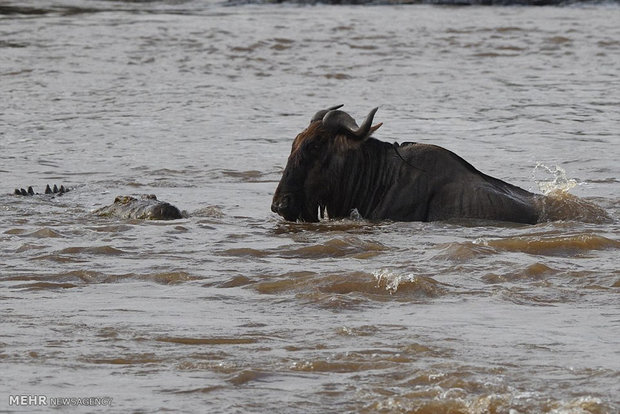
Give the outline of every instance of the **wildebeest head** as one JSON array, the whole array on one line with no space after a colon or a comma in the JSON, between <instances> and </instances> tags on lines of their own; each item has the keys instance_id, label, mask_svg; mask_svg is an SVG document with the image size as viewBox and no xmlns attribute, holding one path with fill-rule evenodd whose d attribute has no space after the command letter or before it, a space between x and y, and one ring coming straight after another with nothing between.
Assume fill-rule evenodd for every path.
<instances>
[{"instance_id":1,"label":"wildebeest head","mask_svg":"<svg viewBox=\"0 0 620 414\"><path fill-rule=\"evenodd\" d=\"M273 198L271 209L289 221L299 220L309 222L317 222L319 209L322 217L330 190L332 182L341 172L344 158L348 152L357 149L375 131L383 124L372 125L373 118L378 108L373 108L360 127L349 114L338 109L344 105L339 105L318 112L313 116L308 127L295 138L287 164Z\"/></svg>"}]
</instances>

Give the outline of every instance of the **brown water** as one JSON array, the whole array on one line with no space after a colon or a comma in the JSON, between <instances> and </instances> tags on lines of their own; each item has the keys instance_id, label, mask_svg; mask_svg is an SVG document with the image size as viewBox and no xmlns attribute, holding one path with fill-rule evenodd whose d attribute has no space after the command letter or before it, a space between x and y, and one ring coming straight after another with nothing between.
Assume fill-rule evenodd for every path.
<instances>
[{"instance_id":1,"label":"brown water","mask_svg":"<svg viewBox=\"0 0 620 414\"><path fill-rule=\"evenodd\" d=\"M51 2L7 3L0 18L0 171L3 189L0 198L0 411L48 411L9 404L11 395L112 398L112 406L76 408L82 412L473 413L612 413L620 411L620 293L619 240L620 8L616 5L557 8L451 8L423 6L348 7L226 6L205 1L165 2ZM377 105L378 139L435 143L451 149L487 173L533 191L555 191L560 198L573 199L578 219L527 226L479 222L373 223L355 219L308 224L285 223L269 210L270 202L294 138L317 110L340 103L359 120ZM94 216L92 210L113 202L115 195L151 193L191 213L189 218L171 222L128 221ZM55 199L10 196L14 188L32 185L41 193L46 183L66 184L74 190ZM588 209L592 202L600 206L611 219ZM12 15L11 4L30 8Z\"/></svg>"}]
</instances>

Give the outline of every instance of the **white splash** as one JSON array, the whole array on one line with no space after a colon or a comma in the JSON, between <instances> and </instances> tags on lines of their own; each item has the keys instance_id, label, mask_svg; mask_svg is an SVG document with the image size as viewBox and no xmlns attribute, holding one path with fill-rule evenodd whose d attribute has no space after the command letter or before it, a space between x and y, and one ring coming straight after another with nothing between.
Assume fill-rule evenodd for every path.
<instances>
[{"instance_id":1,"label":"white splash","mask_svg":"<svg viewBox=\"0 0 620 414\"><path fill-rule=\"evenodd\" d=\"M601 412L604 407L602 400L596 397L588 396L583 396L568 402L561 402L561 405L552 409L549 414L584 414L596 412Z\"/></svg>"},{"instance_id":2,"label":"white splash","mask_svg":"<svg viewBox=\"0 0 620 414\"><path fill-rule=\"evenodd\" d=\"M541 163L537 163L532 174L532 178L537 184L540 190L544 195L548 195L554 192L558 192L567 193L579 183L574 179L568 178L565 170L558 166L549 167Z\"/></svg>"},{"instance_id":3,"label":"white splash","mask_svg":"<svg viewBox=\"0 0 620 414\"><path fill-rule=\"evenodd\" d=\"M416 280L416 276L410 273L406 274L399 273L389 269L383 268L373 272L373 276L374 276L377 282L377 287L383 287L391 294L395 294L397 291L400 284L404 282L412 282Z\"/></svg>"}]
</instances>

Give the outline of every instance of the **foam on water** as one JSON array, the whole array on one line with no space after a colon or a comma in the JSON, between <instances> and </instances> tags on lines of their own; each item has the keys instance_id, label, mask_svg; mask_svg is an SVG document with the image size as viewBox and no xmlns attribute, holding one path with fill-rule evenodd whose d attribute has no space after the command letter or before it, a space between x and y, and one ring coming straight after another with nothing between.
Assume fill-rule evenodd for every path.
<instances>
[{"instance_id":1,"label":"foam on water","mask_svg":"<svg viewBox=\"0 0 620 414\"><path fill-rule=\"evenodd\" d=\"M562 192L567 193L578 184L577 180L568 177L566 172L561 166L554 166L550 167L541 163L537 163L532 174L532 178L536 183L540 191L545 195L557 192Z\"/></svg>"},{"instance_id":2,"label":"foam on water","mask_svg":"<svg viewBox=\"0 0 620 414\"><path fill-rule=\"evenodd\" d=\"M398 292L415 297L430 298L438 296L445 293L448 289L445 285L430 277L421 275L417 275L413 273L400 272L389 268L382 268L372 273L376 281L376 288L386 290L390 295L394 295Z\"/></svg>"},{"instance_id":3,"label":"foam on water","mask_svg":"<svg viewBox=\"0 0 620 414\"><path fill-rule=\"evenodd\" d=\"M566 170L559 166L548 166L538 162L532 173L532 179L537 185L541 193L546 196L542 201L542 212L540 221L577 220L586 222L597 223L607 222L611 221L610 215L602 208L594 203L571 194L570 191L577 186L580 185L577 179L569 178Z\"/></svg>"},{"instance_id":4,"label":"foam on water","mask_svg":"<svg viewBox=\"0 0 620 414\"><path fill-rule=\"evenodd\" d=\"M383 287L391 294L397 293L399 285L404 282L413 282L416 276L410 273L400 273L387 269L383 268L375 271L372 273L376 280L378 287Z\"/></svg>"}]
</instances>

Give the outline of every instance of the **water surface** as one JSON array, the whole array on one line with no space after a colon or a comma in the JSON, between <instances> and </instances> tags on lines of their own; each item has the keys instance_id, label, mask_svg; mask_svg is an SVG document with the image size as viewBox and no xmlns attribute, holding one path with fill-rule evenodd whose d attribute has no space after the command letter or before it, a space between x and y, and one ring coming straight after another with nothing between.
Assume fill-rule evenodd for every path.
<instances>
[{"instance_id":1,"label":"water surface","mask_svg":"<svg viewBox=\"0 0 620 414\"><path fill-rule=\"evenodd\" d=\"M45 2L36 4L9 2L0 18L0 172L4 189L0 198L0 310L1 410L33 411L8 404L9 395L32 394L59 397L109 396L112 407L83 407L84 412L188 412L524 413L611 413L620 410L620 273L618 262L620 80L620 7L607 5L554 8L449 8L425 6L340 7L275 5L230 7L212 2ZM527 226L481 222L375 223L355 219L308 224L284 222L268 209L293 140L317 110L341 103L358 120L378 105L379 140L435 143L456 152L484 172L533 191L563 190L604 208L611 220L592 217ZM190 213L188 218L170 222L129 221L94 216L91 211L113 202L115 195L152 193ZM15 197L12 189L32 185L41 193L47 182L72 187L63 197Z\"/></svg>"}]
</instances>

